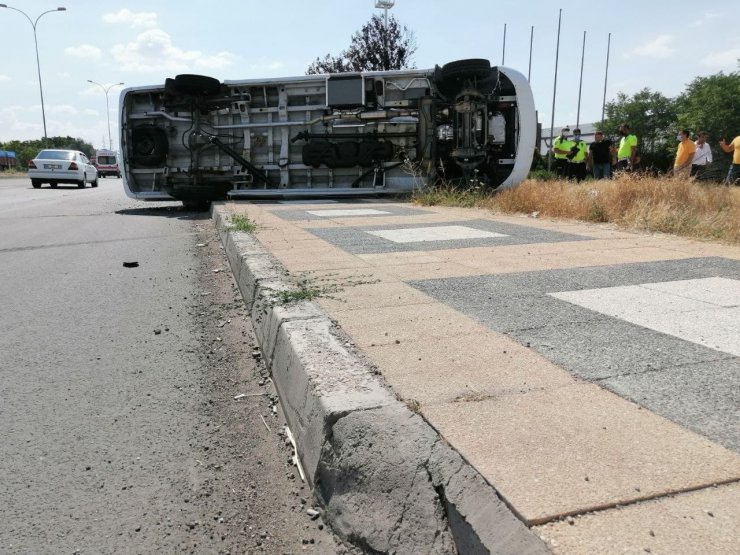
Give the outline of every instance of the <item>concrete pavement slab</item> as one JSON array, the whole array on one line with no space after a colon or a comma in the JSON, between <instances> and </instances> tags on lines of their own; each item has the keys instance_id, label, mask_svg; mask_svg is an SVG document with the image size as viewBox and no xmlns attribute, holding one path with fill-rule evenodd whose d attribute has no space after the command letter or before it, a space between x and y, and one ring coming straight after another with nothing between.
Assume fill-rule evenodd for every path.
<instances>
[{"instance_id":1,"label":"concrete pavement slab","mask_svg":"<svg viewBox=\"0 0 740 555\"><path fill-rule=\"evenodd\" d=\"M544 359L536 353L504 335L482 329L480 333L437 338L433 341L419 340L370 347L364 350L370 360L374 362L402 399L417 402L424 406L432 404L481 400L571 385L575 380L568 372Z\"/></svg>"},{"instance_id":2,"label":"concrete pavement slab","mask_svg":"<svg viewBox=\"0 0 740 555\"><path fill-rule=\"evenodd\" d=\"M311 229L317 236L338 247L354 254L362 254L392 252L407 250L430 250L477 247L481 246L566 241L588 240L587 237L547 230L542 230L521 226L480 219L456 222L456 226L497 234L491 237L460 239L443 239L439 238L426 241L421 239L402 243L389 240L371 233L410 230L417 228L446 227L451 223L440 223L433 225L404 224L388 225L383 227L371 226L326 229L322 228Z\"/></svg>"},{"instance_id":3,"label":"concrete pavement slab","mask_svg":"<svg viewBox=\"0 0 740 555\"><path fill-rule=\"evenodd\" d=\"M437 303L415 304L412 311L406 306L397 306L345 311L336 311L331 314L357 344L364 347L416 340L421 337L434 338L449 337L480 332L486 329L456 311Z\"/></svg>"},{"instance_id":4,"label":"concrete pavement slab","mask_svg":"<svg viewBox=\"0 0 740 555\"><path fill-rule=\"evenodd\" d=\"M674 281L658 283L652 287L639 285L610 287L585 290L549 293L555 298L650 329L736 356L740 356L740 307L725 306L690 297L689 286ZM710 278L714 281L692 280L693 287L701 289L696 296L718 298L725 296L730 303L733 297L740 297L740 280ZM686 294L680 295L665 288L683 288Z\"/></svg>"},{"instance_id":5,"label":"concrete pavement slab","mask_svg":"<svg viewBox=\"0 0 740 555\"><path fill-rule=\"evenodd\" d=\"M410 402L494 485L527 524L594 509L605 515L613 505L623 503L646 504L648 498L740 479L739 455L721 446L735 448L732 423L737 421L737 357L554 297L596 289L643 287L647 290L646 303L669 294L676 309L736 306L722 286L740 277L738 250L669 236L633 234L605 226L496 215L483 210L424 207L426 214L392 215L365 213L292 220L271 213L282 209L250 206L244 209L260 223L256 235L264 238L291 274L337 284L337 291L318 302L377 366L396 394ZM513 228L518 244L500 244L506 237L426 241L398 243L367 233L444 227L451 225L504 235ZM339 206L289 206L281 210L366 209L385 210L390 204L343 203ZM662 302L652 308L670 316ZM475 241L500 241L476 246ZM599 385L579 381L582 376Z\"/></svg>"},{"instance_id":6,"label":"concrete pavement slab","mask_svg":"<svg viewBox=\"0 0 740 555\"><path fill-rule=\"evenodd\" d=\"M554 553L572 555L590 555L596 553L607 555L629 553L735 555L738 551L737 541L740 536L740 484L733 483L600 512L586 514L564 521L552 522L534 529L548 544Z\"/></svg>"},{"instance_id":7,"label":"concrete pavement slab","mask_svg":"<svg viewBox=\"0 0 740 555\"><path fill-rule=\"evenodd\" d=\"M551 325L513 330L509 334L550 360L568 369L584 379L599 380L621 375L636 374L688 364L726 360L732 357L724 353L616 319L598 316L593 318L555 323Z\"/></svg>"},{"instance_id":8,"label":"concrete pavement slab","mask_svg":"<svg viewBox=\"0 0 740 555\"><path fill-rule=\"evenodd\" d=\"M652 497L738 479L740 475L740 456L698 435L592 384L575 384L570 386L476 402L423 406L422 413L442 435L491 482L528 524L539 524L570 514L576 514Z\"/></svg>"},{"instance_id":9,"label":"concrete pavement slab","mask_svg":"<svg viewBox=\"0 0 740 555\"><path fill-rule=\"evenodd\" d=\"M602 380L598 383L624 397L633 401L650 410L709 438L730 449L740 452L740 389L737 384L740 373L740 361L736 357L710 362L678 365L654 371L616 376Z\"/></svg>"},{"instance_id":10,"label":"concrete pavement slab","mask_svg":"<svg viewBox=\"0 0 740 555\"><path fill-rule=\"evenodd\" d=\"M419 209L390 204L392 205L379 205L375 206L361 205L331 206L333 207L313 207L301 209L296 208L291 210L282 209L280 210L272 210L273 214L283 219L293 221L320 220L330 218L342 218L390 216L388 215L403 216L422 215L429 214L429 212Z\"/></svg>"}]
</instances>

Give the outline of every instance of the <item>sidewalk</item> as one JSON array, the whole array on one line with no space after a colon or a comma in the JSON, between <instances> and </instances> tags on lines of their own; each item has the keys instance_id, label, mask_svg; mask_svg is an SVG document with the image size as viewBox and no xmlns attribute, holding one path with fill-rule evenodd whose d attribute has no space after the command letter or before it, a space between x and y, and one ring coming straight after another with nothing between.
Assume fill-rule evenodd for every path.
<instances>
[{"instance_id":1,"label":"sidewalk","mask_svg":"<svg viewBox=\"0 0 740 555\"><path fill-rule=\"evenodd\" d=\"M317 302L375 365L393 391L418 412L492 485L514 513L557 553L736 553L740 540L740 258L739 248L669 237L624 233L607 226L493 215L485 211L378 202L324 203L226 203L227 212L244 214L257 224L256 237L294 278L304 278L324 292Z\"/></svg>"}]
</instances>

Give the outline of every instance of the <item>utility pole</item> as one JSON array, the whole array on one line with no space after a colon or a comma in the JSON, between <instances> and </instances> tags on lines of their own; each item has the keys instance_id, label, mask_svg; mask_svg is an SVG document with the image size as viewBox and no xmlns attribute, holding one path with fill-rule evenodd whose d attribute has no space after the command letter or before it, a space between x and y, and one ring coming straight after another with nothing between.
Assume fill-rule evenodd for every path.
<instances>
[{"instance_id":1,"label":"utility pole","mask_svg":"<svg viewBox=\"0 0 740 555\"><path fill-rule=\"evenodd\" d=\"M102 88L105 94L106 102L106 111L108 126L109 150L113 150L112 147L112 140L110 122L110 115L109 108L108 93L111 88L117 86L121 86L125 83L121 82L113 84L106 87L103 85L94 81L88 79L87 82L97 85Z\"/></svg>"},{"instance_id":2,"label":"utility pole","mask_svg":"<svg viewBox=\"0 0 740 555\"><path fill-rule=\"evenodd\" d=\"M609 63L610 45L611 33L609 33L608 36L607 52L606 59L605 77L604 82L604 87L602 105L601 123L602 129L604 124L605 104L607 88L607 84Z\"/></svg>"},{"instance_id":3,"label":"utility pole","mask_svg":"<svg viewBox=\"0 0 740 555\"><path fill-rule=\"evenodd\" d=\"M60 11L66 11L66 7L59 7L53 10L49 10L42 13L33 21L24 11L5 4L0 4L0 8L7 8L18 12L24 15L32 25L34 37L37 67L41 104L44 133L44 145L47 145L47 130L45 116L45 111L41 75L37 36L37 24L40 18L45 14Z\"/></svg>"},{"instance_id":4,"label":"utility pole","mask_svg":"<svg viewBox=\"0 0 740 555\"><path fill-rule=\"evenodd\" d=\"M554 80L551 117L550 146L552 148L554 137L554 129L555 107L558 69L559 54L560 34L561 30L562 8L559 11L556 51L555 66ZM551 170L552 155L548 152L548 171Z\"/></svg>"},{"instance_id":5,"label":"utility pole","mask_svg":"<svg viewBox=\"0 0 740 555\"><path fill-rule=\"evenodd\" d=\"M580 127L579 126L580 112L581 103L582 83L583 76L584 62L585 53L586 35L586 31L584 30L583 34L582 55L580 73L579 88L577 109L576 128Z\"/></svg>"},{"instance_id":6,"label":"utility pole","mask_svg":"<svg viewBox=\"0 0 740 555\"><path fill-rule=\"evenodd\" d=\"M384 26L385 30L384 43L384 51L385 57L384 70L390 69L390 59L388 51L388 12L395 4L395 0L376 0L375 4L375 8L384 10Z\"/></svg>"}]
</instances>

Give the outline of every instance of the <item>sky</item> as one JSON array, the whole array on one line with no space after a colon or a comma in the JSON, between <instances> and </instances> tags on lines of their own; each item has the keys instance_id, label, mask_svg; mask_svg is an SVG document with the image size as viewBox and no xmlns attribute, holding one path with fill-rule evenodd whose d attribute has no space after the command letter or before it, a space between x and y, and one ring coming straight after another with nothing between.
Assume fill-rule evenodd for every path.
<instances>
[{"instance_id":1,"label":"sky","mask_svg":"<svg viewBox=\"0 0 740 555\"><path fill-rule=\"evenodd\" d=\"M164 79L182 73L206 74L221 80L303 75L312 61L327 54L338 55L348 46L352 35L377 12L374 0L220 0L216 2L161 0L11 0L7 5L25 11L33 21L43 12L65 6L67 11L44 14L36 25L48 136L79 136L99 149L108 145L108 122L104 89L87 81L92 80L106 87L123 81L126 87L164 83ZM495 65L502 65L504 27L506 23L505 65L528 74L531 29L534 25L531 82L540 123L550 127L559 8L563 8L555 116L555 127L576 124L583 32L586 36L580 122L592 123L601 119L608 33L612 34L606 100L613 99L618 92L633 94L645 86L671 97L680 94L695 77L737 71L740 54L737 1L704 3L695 0L558 3L548 0L397 0L390 13L415 33L417 50L412 59L419 69L467 58L487 58ZM0 141L38 139L44 135L32 24L19 12L0 7ZM121 86L111 87L108 96L113 147L119 142L115 120Z\"/></svg>"}]
</instances>

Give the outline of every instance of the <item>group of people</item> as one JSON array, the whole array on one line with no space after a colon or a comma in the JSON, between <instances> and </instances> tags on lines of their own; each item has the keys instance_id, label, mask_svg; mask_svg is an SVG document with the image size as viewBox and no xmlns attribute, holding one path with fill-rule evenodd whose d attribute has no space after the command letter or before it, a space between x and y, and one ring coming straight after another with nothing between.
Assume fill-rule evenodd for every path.
<instances>
[{"instance_id":1,"label":"group of people","mask_svg":"<svg viewBox=\"0 0 740 555\"><path fill-rule=\"evenodd\" d=\"M581 138L581 129L575 128L571 140L569 127L562 128L560 135L553 141L554 168L557 175L566 179L573 179L579 182L586 178L590 170L595 179L610 179L613 171L634 171L639 169L638 139L631 131L628 124L624 123L619 126L618 131L621 137L617 145L605 138L602 131L596 130L593 143L587 144ZM678 177L701 176L712 162L712 152L708 142L709 134L703 131L698 133L696 141L691 140L689 130L682 130L677 136L678 146L671 174ZM740 134L729 143L722 139L719 143L720 148L725 152L733 154L733 159L725 182L729 184L740 183Z\"/></svg>"}]
</instances>

